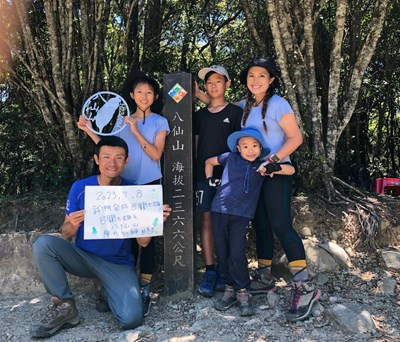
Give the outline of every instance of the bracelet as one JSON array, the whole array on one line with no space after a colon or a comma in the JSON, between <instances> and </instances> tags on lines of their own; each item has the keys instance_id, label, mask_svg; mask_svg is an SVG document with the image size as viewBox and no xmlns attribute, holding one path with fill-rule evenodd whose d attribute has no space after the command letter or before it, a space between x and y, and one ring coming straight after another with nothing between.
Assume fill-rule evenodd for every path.
<instances>
[{"instance_id":1,"label":"bracelet","mask_svg":"<svg viewBox=\"0 0 400 342\"><path fill-rule=\"evenodd\" d=\"M145 142L142 146L143 149L146 149L147 147L148 142L146 140Z\"/></svg>"}]
</instances>

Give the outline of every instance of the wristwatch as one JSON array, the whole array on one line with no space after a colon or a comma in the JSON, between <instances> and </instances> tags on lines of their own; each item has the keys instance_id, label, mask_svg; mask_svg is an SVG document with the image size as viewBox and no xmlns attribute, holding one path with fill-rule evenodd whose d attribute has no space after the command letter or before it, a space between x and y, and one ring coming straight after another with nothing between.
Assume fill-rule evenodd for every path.
<instances>
[{"instance_id":1,"label":"wristwatch","mask_svg":"<svg viewBox=\"0 0 400 342\"><path fill-rule=\"evenodd\" d=\"M269 162L273 163L277 163L281 160L280 159L276 154L272 154L268 159Z\"/></svg>"}]
</instances>

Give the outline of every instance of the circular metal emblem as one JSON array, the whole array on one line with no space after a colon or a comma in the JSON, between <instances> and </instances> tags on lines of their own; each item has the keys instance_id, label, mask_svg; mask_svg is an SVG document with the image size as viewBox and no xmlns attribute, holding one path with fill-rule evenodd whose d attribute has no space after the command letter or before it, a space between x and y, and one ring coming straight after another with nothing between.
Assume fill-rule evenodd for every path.
<instances>
[{"instance_id":1,"label":"circular metal emblem","mask_svg":"<svg viewBox=\"0 0 400 342\"><path fill-rule=\"evenodd\" d=\"M114 135L121 131L125 126L123 117L130 115L128 104L120 95L109 91L101 91L94 94L87 99L82 109L82 114L87 120L91 121L92 125L87 125L89 129L97 135L106 136Z\"/></svg>"}]
</instances>

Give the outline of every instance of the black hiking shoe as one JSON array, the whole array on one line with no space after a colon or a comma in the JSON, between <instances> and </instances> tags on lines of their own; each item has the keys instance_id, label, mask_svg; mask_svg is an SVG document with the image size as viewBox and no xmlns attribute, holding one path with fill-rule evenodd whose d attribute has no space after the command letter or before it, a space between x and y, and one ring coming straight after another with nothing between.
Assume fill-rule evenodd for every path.
<instances>
[{"instance_id":1,"label":"black hiking shoe","mask_svg":"<svg viewBox=\"0 0 400 342\"><path fill-rule=\"evenodd\" d=\"M234 288L232 286L226 285L225 290L221 298L214 302L214 308L220 311L225 311L227 310L235 304L236 304L237 300Z\"/></svg>"},{"instance_id":2,"label":"black hiking shoe","mask_svg":"<svg viewBox=\"0 0 400 342\"><path fill-rule=\"evenodd\" d=\"M150 310L151 302L150 291L149 284L148 284L144 286L141 286L142 306L142 309L143 317L145 317L149 314Z\"/></svg>"},{"instance_id":3,"label":"black hiking shoe","mask_svg":"<svg viewBox=\"0 0 400 342\"><path fill-rule=\"evenodd\" d=\"M272 292L276 291L275 281L275 277L271 274L270 268L264 267L255 270L250 286L248 290L251 294L268 294L268 292Z\"/></svg>"},{"instance_id":4,"label":"black hiking shoe","mask_svg":"<svg viewBox=\"0 0 400 342\"><path fill-rule=\"evenodd\" d=\"M94 283L96 294L95 307L98 312L103 313L111 311L111 310L108 303L104 298L102 294L101 285L100 281L96 279L95 278Z\"/></svg>"},{"instance_id":5,"label":"black hiking shoe","mask_svg":"<svg viewBox=\"0 0 400 342\"><path fill-rule=\"evenodd\" d=\"M57 333L60 329L73 327L79 324L80 320L79 313L76 307L74 299L67 299L63 301L53 297L53 304L49 308L49 310L44 318L37 324L31 326L30 331L30 336L33 338L38 338L49 337Z\"/></svg>"}]
</instances>

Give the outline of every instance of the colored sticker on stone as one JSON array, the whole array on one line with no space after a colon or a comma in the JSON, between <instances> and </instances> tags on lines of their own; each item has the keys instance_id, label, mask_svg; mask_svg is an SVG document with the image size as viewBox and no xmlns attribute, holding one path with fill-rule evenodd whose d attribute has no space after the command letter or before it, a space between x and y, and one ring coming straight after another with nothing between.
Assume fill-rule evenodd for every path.
<instances>
[{"instance_id":1,"label":"colored sticker on stone","mask_svg":"<svg viewBox=\"0 0 400 342\"><path fill-rule=\"evenodd\" d=\"M173 87L168 93L171 98L177 103L178 103L186 96L187 92L179 83L178 83L173 86Z\"/></svg>"}]
</instances>

